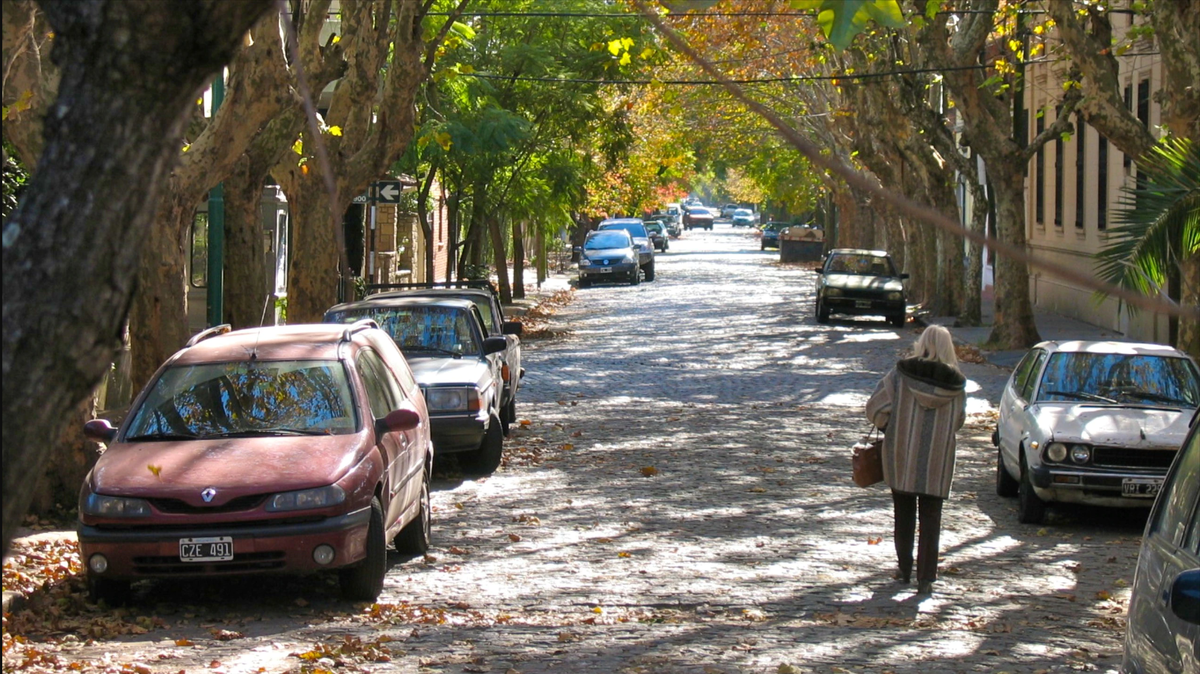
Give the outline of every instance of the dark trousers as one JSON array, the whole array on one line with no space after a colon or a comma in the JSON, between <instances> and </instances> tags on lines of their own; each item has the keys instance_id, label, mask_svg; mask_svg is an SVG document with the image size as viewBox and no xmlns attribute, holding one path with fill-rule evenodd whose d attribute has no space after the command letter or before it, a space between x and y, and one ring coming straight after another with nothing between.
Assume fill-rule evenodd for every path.
<instances>
[{"instance_id":1,"label":"dark trousers","mask_svg":"<svg viewBox=\"0 0 1200 674\"><path fill-rule=\"evenodd\" d=\"M944 499L926 495L920 495L893 491L894 509L894 538L900 574L904 579L910 579L913 563L913 548L919 510L920 530L920 539L917 548L917 582L931 582L937 579L937 570L942 507Z\"/></svg>"}]
</instances>

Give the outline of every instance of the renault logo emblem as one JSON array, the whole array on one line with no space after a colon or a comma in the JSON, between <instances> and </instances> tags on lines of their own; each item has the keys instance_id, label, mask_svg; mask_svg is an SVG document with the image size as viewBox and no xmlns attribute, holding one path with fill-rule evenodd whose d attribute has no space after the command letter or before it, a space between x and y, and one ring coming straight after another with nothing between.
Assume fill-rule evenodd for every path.
<instances>
[{"instance_id":1,"label":"renault logo emblem","mask_svg":"<svg viewBox=\"0 0 1200 674\"><path fill-rule=\"evenodd\" d=\"M201 492L201 496L203 500L207 503L211 502L217 493L216 489L212 487L208 487Z\"/></svg>"}]
</instances>

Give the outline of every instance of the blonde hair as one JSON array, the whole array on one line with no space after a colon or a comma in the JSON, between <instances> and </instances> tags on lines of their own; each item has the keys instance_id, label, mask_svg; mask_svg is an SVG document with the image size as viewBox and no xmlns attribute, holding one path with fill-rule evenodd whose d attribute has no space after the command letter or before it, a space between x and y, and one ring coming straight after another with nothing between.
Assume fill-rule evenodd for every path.
<instances>
[{"instance_id":1,"label":"blonde hair","mask_svg":"<svg viewBox=\"0 0 1200 674\"><path fill-rule=\"evenodd\" d=\"M959 369L958 361L951 334L945 327L938 325L929 325L921 334L913 346L913 357L941 362L957 370Z\"/></svg>"}]
</instances>

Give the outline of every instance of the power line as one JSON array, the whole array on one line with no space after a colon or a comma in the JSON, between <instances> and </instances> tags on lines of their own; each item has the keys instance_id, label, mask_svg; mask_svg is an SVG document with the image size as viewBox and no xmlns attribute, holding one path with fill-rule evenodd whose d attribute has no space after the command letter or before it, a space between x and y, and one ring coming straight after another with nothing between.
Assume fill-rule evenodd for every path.
<instances>
[{"instance_id":1,"label":"power line","mask_svg":"<svg viewBox=\"0 0 1200 674\"><path fill-rule=\"evenodd\" d=\"M799 76L768 78L730 79L726 81L740 84L751 84L814 81L858 80L901 75L988 69L991 65L973 65L944 68L929 68L855 74ZM610 85L647 85L651 84L707 86L724 84L719 80L673 80L651 79L608 80L523 76L506 76L473 72L460 75L493 80L524 81L554 83Z\"/></svg>"}]
</instances>

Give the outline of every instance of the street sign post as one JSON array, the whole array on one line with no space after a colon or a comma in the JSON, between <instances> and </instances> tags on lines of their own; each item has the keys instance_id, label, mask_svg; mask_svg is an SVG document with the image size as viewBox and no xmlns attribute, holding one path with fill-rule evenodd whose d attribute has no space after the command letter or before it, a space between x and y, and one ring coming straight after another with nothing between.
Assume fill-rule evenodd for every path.
<instances>
[{"instance_id":1,"label":"street sign post","mask_svg":"<svg viewBox=\"0 0 1200 674\"><path fill-rule=\"evenodd\" d=\"M387 181L376 181L374 185L377 203L395 204L399 203L403 190L402 183L397 180L391 180Z\"/></svg>"}]
</instances>

